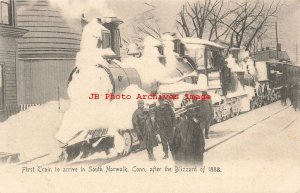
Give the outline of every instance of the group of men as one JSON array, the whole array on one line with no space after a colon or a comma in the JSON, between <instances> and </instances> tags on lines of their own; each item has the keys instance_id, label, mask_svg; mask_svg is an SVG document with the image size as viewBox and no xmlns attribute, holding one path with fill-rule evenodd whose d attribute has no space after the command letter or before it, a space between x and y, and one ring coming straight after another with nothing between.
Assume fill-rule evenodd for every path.
<instances>
[{"instance_id":1,"label":"group of men","mask_svg":"<svg viewBox=\"0 0 300 193\"><path fill-rule=\"evenodd\" d=\"M138 100L138 109L133 113L132 120L133 127L137 134L138 138L141 143L140 148L144 148L147 149L149 160L153 161L156 160L153 153L153 147L157 146L159 142L161 142L164 154L163 159L169 158L169 149L172 157L176 164L201 165L203 161L203 156L205 144L204 136L207 140L209 137L209 127L214 114L212 104L210 99L204 100L195 100L193 104L186 107L186 112L184 117L180 119L176 119L175 113L169 101L161 99L158 106L154 105L145 105L143 100ZM208 94L204 92L203 94Z\"/></svg>"}]
</instances>

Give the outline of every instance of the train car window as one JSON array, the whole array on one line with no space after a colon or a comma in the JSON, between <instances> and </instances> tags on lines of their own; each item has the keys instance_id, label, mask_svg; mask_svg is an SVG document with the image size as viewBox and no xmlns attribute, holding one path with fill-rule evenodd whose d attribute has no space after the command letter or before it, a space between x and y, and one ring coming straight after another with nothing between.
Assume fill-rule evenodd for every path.
<instances>
[{"instance_id":1,"label":"train car window","mask_svg":"<svg viewBox=\"0 0 300 193\"><path fill-rule=\"evenodd\" d=\"M203 45L187 44L185 45L186 49L186 53L185 54L191 58L193 60L197 67L197 70L205 69L205 56L204 58L205 50L205 46Z\"/></svg>"},{"instance_id":2,"label":"train car window","mask_svg":"<svg viewBox=\"0 0 300 193\"><path fill-rule=\"evenodd\" d=\"M206 52L207 56L207 66L208 70L209 68L213 68L214 66L214 61L213 52L211 50L207 50L207 54Z\"/></svg>"},{"instance_id":3,"label":"train car window","mask_svg":"<svg viewBox=\"0 0 300 193\"><path fill-rule=\"evenodd\" d=\"M102 31L102 47L103 49L110 48L111 46L111 36L110 32Z\"/></svg>"}]
</instances>

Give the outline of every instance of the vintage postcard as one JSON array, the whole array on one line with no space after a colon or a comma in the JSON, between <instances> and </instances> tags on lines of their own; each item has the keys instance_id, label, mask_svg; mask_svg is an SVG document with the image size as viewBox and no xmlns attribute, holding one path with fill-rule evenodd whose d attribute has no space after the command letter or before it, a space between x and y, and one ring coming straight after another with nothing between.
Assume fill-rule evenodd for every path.
<instances>
[{"instance_id":1,"label":"vintage postcard","mask_svg":"<svg viewBox=\"0 0 300 193\"><path fill-rule=\"evenodd\" d=\"M0 193L78 193L103 192L156 193L241 192L258 193L265 192L300 193L300 50L300 0L283 1L275 0L0 0Z\"/></svg>"}]
</instances>

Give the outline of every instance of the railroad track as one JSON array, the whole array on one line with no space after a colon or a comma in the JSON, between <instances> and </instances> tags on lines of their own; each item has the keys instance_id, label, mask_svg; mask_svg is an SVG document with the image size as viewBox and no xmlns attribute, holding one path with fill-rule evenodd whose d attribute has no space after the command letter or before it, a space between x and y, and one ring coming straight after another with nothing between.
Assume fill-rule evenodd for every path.
<instances>
[{"instance_id":1,"label":"railroad track","mask_svg":"<svg viewBox=\"0 0 300 193\"><path fill-rule=\"evenodd\" d=\"M273 116L286 110L291 107L289 106L286 107L277 111L253 124L235 133L234 134L224 138L224 139L213 145L209 147L205 148L205 152L207 152L212 149L226 142L227 141L232 139L240 135L246 131L263 122L267 120ZM71 164L75 165L79 165L83 163L86 164L93 164L97 163L98 166L108 164L114 161L122 159L124 157L128 157L126 156L119 156L121 157L117 157L109 159L97 159L93 160L81 161L74 163ZM287 128L294 122L299 118L297 117L294 119L285 126L284 128ZM135 153L142 151L144 150L139 150L134 152ZM99 160L99 164L98 162Z\"/></svg>"},{"instance_id":2,"label":"railroad track","mask_svg":"<svg viewBox=\"0 0 300 193\"><path fill-rule=\"evenodd\" d=\"M213 145L209 147L205 148L205 152L207 152L212 149L226 142L227 141L232 139L240 135L246 131L263 122L267 120L273 116L284 111L289 108L291 107L289 106L279 110L251 125L225 138ZM90 164L96 164L100 166L103 165L108 164L117 160L119 160L125 157L130 156L131 152L129 155L122 156L122 155L110 158L103 159L99 158L100 159L86 160L80 160L76 162L69 163L69 165L73 165ZM18 165L22 165L27 164L34 161L45 157L49 155L50 154L45 154L17 164ZM296 118L289 122L283 129L283 130L289 127L292 123L296 121L299 117L296 117ZM47 166L61 163L58 161L54 161L49 163L43 164L43 166ZM145 149L140 149L142 150L137 150L131 153L137 153L144 150Z\"/></svg>"}]
</instances>

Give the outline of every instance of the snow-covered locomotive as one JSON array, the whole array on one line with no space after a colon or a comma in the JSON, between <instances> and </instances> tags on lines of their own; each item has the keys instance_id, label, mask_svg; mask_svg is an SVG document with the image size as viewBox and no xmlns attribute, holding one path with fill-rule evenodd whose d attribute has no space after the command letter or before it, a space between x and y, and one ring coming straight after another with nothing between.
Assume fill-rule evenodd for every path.
<instances>
[{"instance_id":1,"label":"snow-covered locomotive","mask_svg":"<svg viewBox=\"0 0 300 193\"><path fill-rule=\"evenodd\" d=\"M224 56L224 48L216 43L196 38L174 38L169 34L165 34L162 41L149 38L142 54L138 53L122 60L120 56L120 38L117 26L121 23L117 18L107 18L102 20L98 20L85 28L80 52L77 56L77 65L70 74L69 83L71 88L69 93L71 100L74 104L70 114L77 113L78 104L87 111L95 110L91 117L98 115L92 120L87 114L85 119L95 121L95 124L87 124L83 126L79 120L78 124L79 128L72 132L61 132L60 137L65 144L63 153L61 157L62 160L71 161L75 159L83 159L91 156L97 152L103 152L108 156L112 148L116 147L117 141L121 139L122 147L115 155L126 155L136 148L139 144L136 134L130 127L131 117L136 104L128 101L116 104L103 102L102 107L90 102L89 110L83 102L88 96L81 97L84 93L102 91L99 95L106 93L119 94L125 92L134 93L127 90L131 85L136 85L139 90L134 91L139 92L161 94L178 94L180 99L172 103L178 117L185 113L185 106L194 101L185 97L187 93L192 94L201 94L205 89L211 97L215 110L214 122L219 122L237 115L241 112L250 110L251 101L255 95L252 87L247 87L246 69L245 65L238 63L231 56L225 63ZM128 125L113 125L117 132L111 133L112 122L120 122L119 118ZM62 124L67 129L75 123ZM86 72L86 79L77 78ZM78 90L75 93L74 88L86 89L86 92ZM95 87L87 89L91 81ZM103 80L107 80L108 84L103 86ZM97 108L108 108L100 112ZM87 63L87 61L93 63L89 68ZM114 114L113 120L108 114ZM79 80L83 80L86 84L82 84ZM93 44L96 36L97 43ZM87 44L84 40L92 42ZM125 111L123 114L118 111ZM100 33L94 30L100 30Z\"/></svg>"}]
</instances>

